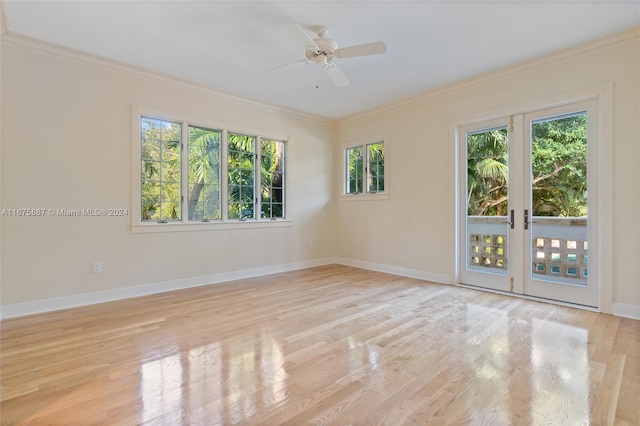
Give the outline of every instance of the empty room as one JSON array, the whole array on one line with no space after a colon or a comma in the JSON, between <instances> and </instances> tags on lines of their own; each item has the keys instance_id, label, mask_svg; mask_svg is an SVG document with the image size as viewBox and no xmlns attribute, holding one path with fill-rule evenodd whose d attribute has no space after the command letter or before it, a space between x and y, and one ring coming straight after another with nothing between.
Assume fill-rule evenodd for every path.
<instances>
[{"instance_id":1,"label":"empty room","mask_svg":"<svg viewBox=\"0 0 640 426\"><path fill-rule=\"evenodd\" d=\"M410 425L640 425L640 2L634 1L38 1L0 0L0 338L0 424L5 425Z\"/></svg>"}]
</instances>

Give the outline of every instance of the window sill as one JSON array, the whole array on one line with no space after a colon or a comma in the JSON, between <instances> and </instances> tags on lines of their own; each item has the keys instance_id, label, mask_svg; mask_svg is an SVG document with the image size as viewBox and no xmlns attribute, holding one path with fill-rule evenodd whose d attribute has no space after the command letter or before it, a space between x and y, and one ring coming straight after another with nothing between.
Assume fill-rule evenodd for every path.
<instances>
[{"instance_id":1,"label":"window sill","mask_svg":"<svg viewBox=\"0 0 640 426\"><path fill-rule=\"evenodd\" d=\"M289 219L281 219L277 220L257 220L214 222L192 222L188 223L180 222L175 222L159 223L155 222L143 223L131 224L131 233L138 233L181 232L192 231L202 231L242 229L288 227L293 226L293 221Z\"/></svg>"},{"instance_id":2,"label":"window sill","mask_svg":"<svg viewBox=\"0 0 640 426\"><path fill-rule=\"evenodd\" d=\"M340 199L342 201L361 201L382 200L389 200L389 193L374 193L376 194L368 193L361 193L359 194L343 194Z\"/></svg>"}]
</instances>

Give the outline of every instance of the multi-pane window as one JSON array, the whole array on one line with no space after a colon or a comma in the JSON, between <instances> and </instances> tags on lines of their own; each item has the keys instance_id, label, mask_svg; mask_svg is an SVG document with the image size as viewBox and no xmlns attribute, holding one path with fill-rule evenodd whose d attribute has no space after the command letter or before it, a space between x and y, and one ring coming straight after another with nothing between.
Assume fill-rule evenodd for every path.
<instances>
[{"instance_id":1,"label":"multi-pane window","mask_svg":"<svg viewBox=\"0 0 640 426\"><path fill-rule=\"evenodd\" d=\"M384 192L385 188L385 179L384 142L383 141L352 147L346 149L346 171L345 194L359 194L365 192L370 194Z\"/></svg>"},{"instance_id":2,"label":"multi-pane window","mask_svg":"<svg viewBox=\"0 0 640 426\"><path fill-rule=\"evenodd\" d=\"M366 145L367 151L367 193L384 192L384 178L385 174L384 167L384 145L382 142Z\"/></svg>"},{"instance_id":3,"label":"multi-pane window","mask_svg":"<svg viewBox=\"0 0 640 426\"><path fill-rule=\"evenodd\" d=\"M364 170L363 159L363 147L359 146L359 147L348 148L346 151L347 165L346 176L347 174L346 191L347 194L355 194L363 192L363 174Z\"/></svg>"},{"instance_id":4,"label":"multi-pane window","mask_svg":"<svg viewBox=\"0 0 640 426\"><path fill-rule=\"evenodd\" d=\"M284 181L285 159L285 144L281 141L262 139L260 148L261 152L261 200L262 204L261 217L272 219L285 217L284 202Z\"/></svg>"},{"instance_id":5,"label":"multi-pane window","mask_svg":"<svg viewBox=\"0 0 640 426\"><path fill-rule=\"evenodd\" d=\"M252 136L248 136L234 133L228 133L228 153L227 157L228 169L228 218L244 220L255 218L255 194L254 190L255 184L255 150L256 138Z\"/></svg>"},{"instance_id":6,"label":"multi-pane window","mask_svg":"<svg viewBox=\"0 0 640 426\"><path fill-rule=\"evenodd\" d=\"M141 212L142 220L164 221L181 219L180 197L181 193L180 186L181 130L183 126L179 123L143 117L141 121L141 145L142 171L141 175L142 199L142 207Z\"/></svg>"},{"instance_id":7,"label":"multi-pane window","mask_svg":"<svg viewBox=\"0 0 640 426\"><path fill-rule=\"evenodd\" d=\"M221 219L221 168L220 162L221 140L222 131L199 127L189 126L189 144L188 148L189 158L188 212L189 220L198 220L205 221Z\"/></svg>"},{"instance_id":8,"label":"multi-pane window","mask_svg":"<svg viewBox=\"0 0 640 426\"><path fill-rule=\"evenodd\" d=\"M158 223L173 222L208 222L213 221L285 218L285 141L251 135L143 116L140 120L141 146L141 221Z\"/></svg>"}]
</instances>

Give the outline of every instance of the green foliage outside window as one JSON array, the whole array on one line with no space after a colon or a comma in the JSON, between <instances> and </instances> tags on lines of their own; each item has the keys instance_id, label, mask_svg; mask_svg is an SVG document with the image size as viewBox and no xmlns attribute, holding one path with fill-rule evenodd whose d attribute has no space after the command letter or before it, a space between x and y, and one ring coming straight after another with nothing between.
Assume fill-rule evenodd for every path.
<instances>
[{"instance_id":1,"label":"green foliage outside window","mask_svg":"<svg viewBox=\"0 0 640 426\"><path fill-rule=\"evenodd\" d=\"M227 167L228 173L228 218L244 220L250 218L255 218L254 176L255 142L255 137L228 132L228 139Z\"/></svg>"},{"instance_id":2,"label":"green foliage outside window","mask_svg":"<svg viewBox=\"0 0 640 426\"><path fill-rule=\"evenodd\" d=\"M587 116L585 112L580 114L552 120L534 122L532 126L533 214L539 216L579 217L587 216Z\"/></svg>"},{"instance_id":3,"label":"green foliage outside window","mask_svg":"<svg viewBox=\"0 0 640 426\"><path fill-rule=\"evenodd\" d=\"M284 217L284 160L285 162L284 142L272 140L262 139L261 144L261 202L262 208L261 217L266 218L280 218Z\"/></svg>"},{"instance_id":4,"label":"green foliage outside window","mask_svg":"<svg viewBox=\"0 0 640 426\"><path fill-rule=\"evenodd\" d=\"M356 147L354 148L350 148L346 150L347 162L347 184L346 193L349 194L363 193L363 181L362 177L363 169L363 151L362 147Z\"/></svg>"},{"instance_id":5,"label":"green foliage outside window","mask_svg":"<svg viewBox=\"0 0 640 426\"><path fill-rule=\"evenodd\" d=\"M357 194L365 192L372 193L383 192L385 189L385 173L384 142L378 142L376 143L363 145L346 149L346 185L345 192L348 194Z\"/></svg>"},{"instance_id":6,"label":"green foliage outside window","mask_svg":"<svg viewBox=\"0 0 640 426\"><path fill-rule=\"evenodd\" d=\"M564 117L533 122L531 130L532 194L533 216L574 217L587 216L587 118L585 112ZM467 198L468 216L506 216L508 197L508 140L506 127L474 133L467 134Z\"/></svg>"},{"instance_id":7,"label":"green foliage outside window","mask_svg":"<svg viewBox=\"0 0 640 426\"><path fill-rule=\"evenodd\" d=\"M180 147L181 125L177 123L147 118L143 118L141 122L142 158L142 173L141 177L142 199L142 220L180 220Z\"/></svg>"},{"instance_id":8,"label":"green foliage outside window","mask_svg":"<svg viewBox=\"0 0 640 426\"><path fill-rule=\"evenodd\" d=\"M467 136L467 183L468 193L467 197L468 215L487 216L506 216L507 205L508 163L508 149L507 128L501 128L492 130L469 134Z\"/></svg>"},{"instance_id":9,"label":"green foliage outside window","mask_svg":"<svg viewBox=\"0 0 640 426\"><path fill-rule=\"evenodd\" d=\"M285 218L285 142L261 138L259 153L255 153L258 137L227 132L227 191L222 191L221 173L222 131L194 126L188 126L188 143L185 148L188 154L188 168L185 172L188 176L188 192L183 198L188 205L188 221L222 220L222 197L227 196L227 219L243 220L257 218L256 206L259 194L261 207L260 218ZM182 124L165 120L142 117L140 122L141 126L141 199L142 203L141 220L146 221L181 221L181 184ZM260 177L259 183L254 179L257 171ZM255 164L259 154L260 164Z\"/></svg>"},{"instance_id":10,"label":"green foliage outside window","mask_svg":"<svg viewBox=\"0 0 640 426\"><path fill-rule=\"evenodd\" d=\"M189 220L217 220L221 218L220 169L220 151L221 131L189 126L189 195L188 206Z\"/></svg>"},{"instance_id":11,"label":"green foliage outside window","mask_svg":"<svg viewBox=\"0 0 640 426\"><path fill-rule=\"evenodd\" d=\"M384 191L384 149L384 143L378 143L367 145L368 157L368 181L367 192L380 192Z\"/></svg>"}]
</instances>

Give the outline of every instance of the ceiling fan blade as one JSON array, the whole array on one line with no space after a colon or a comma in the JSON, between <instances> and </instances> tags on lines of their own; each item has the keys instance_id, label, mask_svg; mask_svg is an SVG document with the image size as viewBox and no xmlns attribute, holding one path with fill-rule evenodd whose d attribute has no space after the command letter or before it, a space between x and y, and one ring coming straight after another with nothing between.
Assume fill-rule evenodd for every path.
<instances>
[{"instance_id":1,"label":"ceiling fan blade","mask_svg":"<svg viewBox=\"0 0 640 426\"><path fill-rule=\"evenodd\" d=\"M300 25L296 24L287 24L286 26L290 29L292 33L300 42L306 46L311 47L318 49L318 47L314 40L310 36Z\"/></svg>"},{"instance_id":2,"label":"ceiling fan blade","mask_svg":"<svg viewBox=\"0 0 640 426\"><path fill-rule=\"evenodd\" d=\"M309 63L310 61L306 59L304 59L295 62L276 67L268 70L270 72L276 71L280 72L281 71L285 71Z\"/></svg>"},{"instance_id":3,"label":"ceiling fan blade","mask_svg":"<svg viewBox=\"0 0 640 426\"><path fill-rule=\"evenodd\" d=\"M339 68L333 63L332 66L328 68L325 68L326 73L336 86L340 88L348 85L349 81Z\"/></svg>"},{"instance_id":4,"label":"ceiling fan blade","mask_svg":"<svg viewBox=\"0 0 640 426\"><path fill-rule=\"evenodd\" d=\"M345 58L363 56L371 55L382 54L386 52L386 47L385 42L379 41L370 43L352 46L336 49L334 53L335 57L340 58Z\"/></svg>"}]
</instances>

